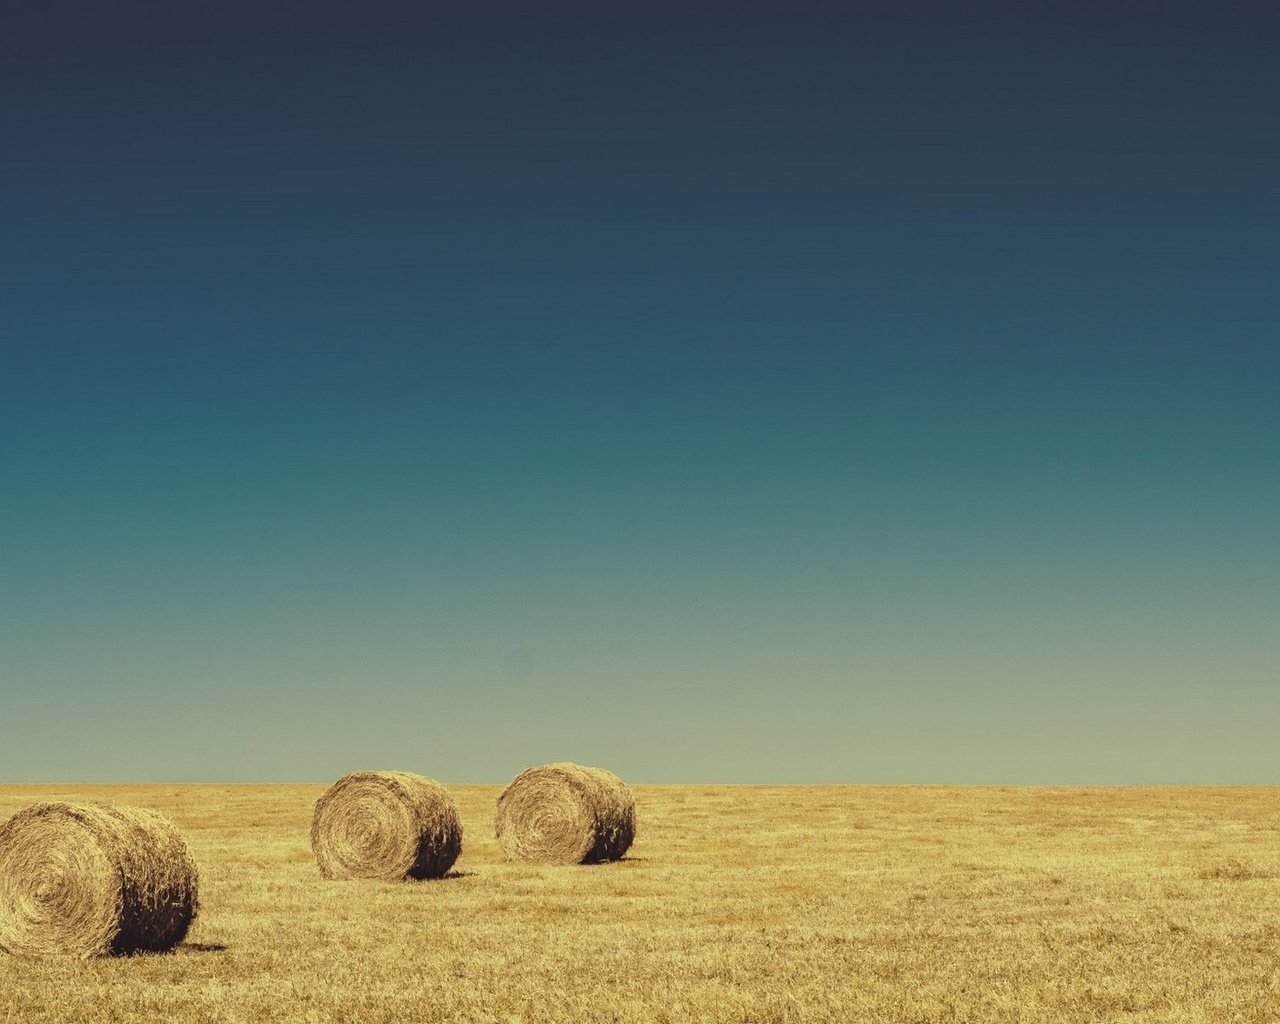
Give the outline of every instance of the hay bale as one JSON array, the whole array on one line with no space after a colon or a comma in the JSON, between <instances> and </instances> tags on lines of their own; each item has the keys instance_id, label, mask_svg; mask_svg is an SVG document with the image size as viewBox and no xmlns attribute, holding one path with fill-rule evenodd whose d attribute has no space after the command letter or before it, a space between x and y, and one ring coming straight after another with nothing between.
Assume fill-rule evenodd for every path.
<instances>
[{"instance_id":1,"label":"hay bale","mask_svg":"<svg viewBox=\"0 0 1280 1024\"><path fill-rule=\"evenodd\" d=\"M331 879L361 878L386 880L423 879L444 876L461 852L462 828L456 805L445 787L433 779L407 772L358 771L345 776L333 784L315 804L310 842L322 876Z\"/></svg>"},{"instance_id":2,"label":"hay bale","mask_svg":"<svg viewBox=\"0 0 1280 1024\"><path fill-rule=\"evenodd\" d=\"M31 805L0 825L0 949L14 954L91 956L167 950L180 943L197 913L198 872L181 835L168 819L142 808L92 803L47 802Z\"/></svg>"},{"instance_id":3,"label":"hay bale","mask_svg":"<svg viewBox=\"0 0 1280 1024\"><path fill-rule=\"evenodd\" d=\"M607 770L563 762L528 768L512 781L498 800L495 825L497 839L506 858L513 860L567 864L590 863L620 859L633 842L635 831L635 801L630 789L615 775Z\"/></svg>"}]
</instances>

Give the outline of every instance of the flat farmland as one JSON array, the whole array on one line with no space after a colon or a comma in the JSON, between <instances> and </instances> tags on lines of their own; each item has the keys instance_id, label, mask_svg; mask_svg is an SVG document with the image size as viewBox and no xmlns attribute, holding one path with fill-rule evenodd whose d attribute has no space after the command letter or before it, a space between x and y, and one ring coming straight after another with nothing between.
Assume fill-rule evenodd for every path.
<instances>
[{"instance_id":1,"label":"flat farmland","mask_svg":"<svg viewBox=\"0 0 1280 1024\"><path fill-rule=\"evenodd\" d=\"M0 819L39 799L100 800L149 806L171 816L187 837L201 872L201 913L185 944L169 954L83 961L0 956L0 1021L363 1022L895 1022L1272 1022L1280 1019L1280 788L1050 788L637 786L638 838L625 860L571 869L505 863L492 836L497 786L451 786L466 829L463 853L450 877L425 883L324 882L308 849L310 813L323 785L0 786Z\"/></svg>"}]
</instances>

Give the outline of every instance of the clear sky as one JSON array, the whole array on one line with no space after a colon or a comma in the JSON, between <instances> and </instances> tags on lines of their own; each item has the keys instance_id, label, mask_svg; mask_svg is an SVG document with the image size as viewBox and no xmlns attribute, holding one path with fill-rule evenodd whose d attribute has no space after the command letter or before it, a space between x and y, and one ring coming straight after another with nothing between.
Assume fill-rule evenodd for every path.
<instances>
[{"instance_id":1,"label":"clear sky","mask_svg":"<svg viewBox=\"0 0 1280 1024\"><path fill-rule=\"evenodd\" d=\"M1280 21L1271 5L1148 3L533 4L381 2L72 3L44 0L0 8L0 780L327 780L355 768L407 768L450 781L503 781L528 764L564 758L608 766L632 781L1280 782L1280 131Z\"/></svg>"}]
</instances>

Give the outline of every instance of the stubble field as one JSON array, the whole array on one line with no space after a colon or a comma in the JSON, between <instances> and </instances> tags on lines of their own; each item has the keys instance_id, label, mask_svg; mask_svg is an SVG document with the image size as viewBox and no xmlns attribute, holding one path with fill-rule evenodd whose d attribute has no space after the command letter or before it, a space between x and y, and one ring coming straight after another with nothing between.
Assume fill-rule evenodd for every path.
<instances>
[{"instance_id":1,"label":"stubble field","mask_svg":"<svg viewBox=\"0 0 1280 1024\"><path fill-rule=\"evenodd\" d=\"M893 1022L1269 1022L1280 1020L1280 789L637 786L639 837L626 860L593 867L543 867L503 863L491 832L497 786L453 786L465 827L464 851L450 878L418 883L323 882L307 845L311 808L324 786L9 786L0 788L0 820L36 799L95 799L150 806L171 816L185 833L201 871L201 913L185 944L170 954L95 961L36 960L0 955L0 1021L399 1022Z\"/></svg>"}]
</instances>

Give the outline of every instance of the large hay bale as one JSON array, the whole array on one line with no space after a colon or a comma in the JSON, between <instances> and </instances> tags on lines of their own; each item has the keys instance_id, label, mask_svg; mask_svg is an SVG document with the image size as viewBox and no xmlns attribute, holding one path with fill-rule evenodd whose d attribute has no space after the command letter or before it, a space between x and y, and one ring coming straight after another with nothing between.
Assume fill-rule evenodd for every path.
<instances>
[{"instance_id":1,"label":"large hay bale","mask_svg":"<svg viewBox=\"0 0 1280 1024\"><path fill-rule=\"evenodd\" d=\"M184 938L198 908L198 872L181 835L168 819L142 808L91 803L47 802L31 805L0 825L0 949L16 954L90 956L169 950Z\"/></svg>"},{"instance_id":2,"label":"large hay bale","mask_svg":"<svg viewBox=\"0 0 1280 1024\"><path fill-rule=\"evenodd\" d=\"M506 858L513 860L564 864L593 863L620 859L633 842L635 831L635 802L632 793L620 778L607 770L564 762L525 769L514 779L498 799L495 827L497 839Z\"/></svg>"},{"instance_id":3,"label":"large hay bale","mask_svg":"<svg viewBox=\"0 0 1280 1024\"><path fill-rule=\"evenodd\" d=\"M433 779L407 772L359 771L340 778L316 801L311 832L312 848L323 877L331 879L359 878L393 880L437 878L444 875L460 855L463 831L455 803L445 787Z\"/></svg>"}]
</instances>

